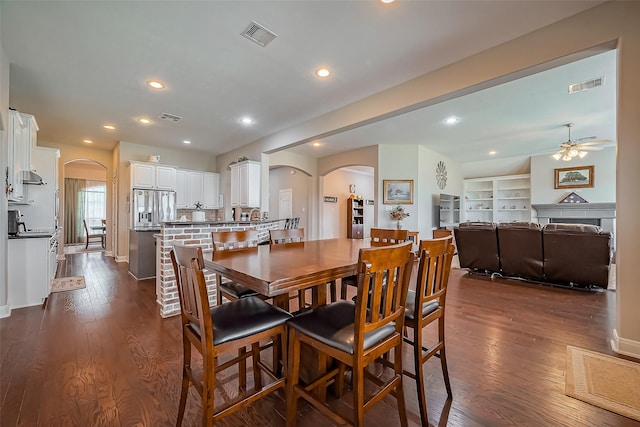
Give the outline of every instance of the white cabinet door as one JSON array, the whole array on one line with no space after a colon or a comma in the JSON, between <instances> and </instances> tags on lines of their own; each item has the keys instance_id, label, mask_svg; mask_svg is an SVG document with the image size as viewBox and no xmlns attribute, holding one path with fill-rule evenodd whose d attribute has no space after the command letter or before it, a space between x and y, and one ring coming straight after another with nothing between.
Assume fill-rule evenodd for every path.
<instances>
[{"instance_id":1,"label":"white cabinet door","mask_svg":"<svg viewBox=\"0 0 640 427\"><path fill-rule=\"evenodd\" d=\"M219 209L219 174L215 173L203 173L204 182L203 189L203 201L205 209Z\"/></svg>"},{"instance_id":2,"label":"white cabinet door","mask_svg":"<svg viewBox=\"0 0 640 427\"><path fill-rule=\"evenodd\" d=\"M155 166L155 188L161 190L175 190L176 184L175 168L166 166Z\"/></svg>"},{"instance_id":3,"label":"white cabinet door","mask_svg":"<svg viewBox=\"0 0 640 427\"><path fill-rule=\"evenodd\" d=\"M9 113L8 134L8 184L10 188L8 196L8 201L23 202L25 198L24 191L24 187L22 177L22 172L24 168L24 155L23 144L25 131L24 126L25 124L19 112L10 109Z\"/></svg>"},{"instance_id":4,"label":"white cabinet door","mask_svg":"<svg viewBox=\"0 0 640 427\"><path fill-rule=\"evenodd\" d=\"M188 198L187 171L176 170L176 208L179 209L183 209L187 208Z\"/></svg>"},{"instance_id":5,"label":"white cabinet door","mask_svg":"<svg viewBox=\"0 0 640 427\"><path fill-rule=\"evenodd\" d=\"M156 167L153 165L141 163L131 163L131 184L132 188L145 189L154 189L156 184L155 181L156 176L155 169Z\"/></svg>"},{"instance_id":6,"label":"white cabinet door","mask_svg":"<svg viewBox=\"0 0 640 427\"><path fill-rule=\"evenodd\" d=\"M260 163L251 161L246 161L231 166L231 206L256 207L260 207L260 194L261 190L260 183Z\"/></svg>"},{"instance_id":7,"label":"white cabinet door","mask_svg":"<svg viewBox=\"0 0 640 427\"><path fill-rule=\"evenodd\" d=\"M199 203L203 205L204 180L203 173L199 172L188 172L188 192L189 196L188 203L188 209L195 209L195 204Z\"/></svg>"}]
</instances>

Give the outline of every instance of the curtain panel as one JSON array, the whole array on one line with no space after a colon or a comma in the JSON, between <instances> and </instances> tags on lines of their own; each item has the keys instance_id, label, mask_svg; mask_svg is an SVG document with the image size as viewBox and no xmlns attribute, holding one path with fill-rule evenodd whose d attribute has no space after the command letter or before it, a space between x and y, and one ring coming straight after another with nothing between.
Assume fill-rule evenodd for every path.
<instances>
[{"instance_id":1,"label":"curtain panel","mask_svg":"<svg viewBox=\"0 0 640 427\"><path fill-rule=\"evenodd\" d=\"M85 208L84 204L85 202L84 191L86 187L86 180L82 179L69 178L65 178L65 192L64 201L65 215L64 224L65 244L83 243L83 238L85 231L83 225L83 219Z\"/></svg>"}]
</instances>

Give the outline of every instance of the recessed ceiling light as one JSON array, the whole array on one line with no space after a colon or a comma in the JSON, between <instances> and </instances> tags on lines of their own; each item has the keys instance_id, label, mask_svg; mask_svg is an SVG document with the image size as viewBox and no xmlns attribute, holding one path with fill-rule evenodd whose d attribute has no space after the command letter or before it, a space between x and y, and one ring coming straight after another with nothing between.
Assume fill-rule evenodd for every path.
<instances>
[{"instance_id":1,"label":"recessed ceiling light","mask_svg":"<svg viewBox=\"0 0 640 427\"><path fill-rule=\"evenodd\" d=\"M495 155L497 152L494 150L493 150L488 153L491 155Z\"/></svg>"},{"instance_id":2,"label":"recessed ceiling light","mask_svg":"<svg viewBox=\"0 0 640 427\"><path fill-rule=\"evenodd\" d=\"M161 82L153 80L151 80L147 82L147 85L155 89L161 89L165 88L165 85Z\"/></svg>"},{"instance_id":3,"label":"recessed ceiling light","mask_svg":"<svg viewBox=\"0 0 640 427\"><path fill-rule=\"evenodd\" d=\"M321 143L316 141L317 142L313 142L312 145L315 147L320 147L321 145Z\"/></svg>"},{"instance_id":4,"label":"recessed ceiling light","mask_svg":"<svg viewBox=\"0 0 640 427\"><path fill-rule=\"evenodd\" d=\"M191 144L191 141L187 140L184 140L183 143L186 144Z\"/></svg>"},{"instance_id":5,"label":"recessed ceiling light","mask_svg":"<svg viewBox=\"0 0 640 427\"><path fill-rule=\"evenodd\" d=\"M94 143L92 142L94 141L87 139L86 139L82 141L85 143L90 144Z\"/></svg>"},{"instance_id":6,"label":"recessed ceiling light","mask_svg":"<svg viewBox=\"0 0 640 427\"><path fill-rule=\"evenodd\" d=\"M250 125L255 123L253 119L249 117L245 116L240 119L240 122L244 125Z\"/></svg>"},{"instance_id":7,"label":"recessed ceiling light","mask_svg":"<svg viewBox=\"0 0 640 427\"><path fill-rule=\"evenodd\" d=\"M394 2L394 0L379 0L382 2L380 3L388 4Z\"/></svg>"},{"instance_id":8,"label":"recessed ceiling light","mask_svg":"<svg viewBox=\"0 0 640 427\"><path fill-rule=\"evenodd\" d=\"M443 123L449 125L453 125L459 122L460 120L460 118L455 116L450 116L443 120Z\"/></svg>"},{"instance_id":9,"label":"recessed ceiling light","mask_svg":"<svg viewBox=\"0 0 640 427\"><path fill-rule=\"evenodd\" d=\"M324 78L329 76L330 74L330 73L329 69L325 68L320 68L316 70L315 74L319 77Z\"/></svg>"},{"instance_id":10,"label":"recessed ceiling light","mask_svg":"<svg viewBox=\"0 0 640 427\"><path fill-rule=\"evenodd\" d=\"M102 126L106 129L111 130L115 130L115 126L109 124Z\"/></svg>"},{"instance_id":11,"label":"recessed ceiling light","mask_svg":"<svg viewBox=\"0 0 640 427\"><path fill-rule=\"evenodd\" d=\"M150 124L153 122L150 119L146 118L142 118L138 119L139 122L143 124Z\"/></svg>"}]
</instances>

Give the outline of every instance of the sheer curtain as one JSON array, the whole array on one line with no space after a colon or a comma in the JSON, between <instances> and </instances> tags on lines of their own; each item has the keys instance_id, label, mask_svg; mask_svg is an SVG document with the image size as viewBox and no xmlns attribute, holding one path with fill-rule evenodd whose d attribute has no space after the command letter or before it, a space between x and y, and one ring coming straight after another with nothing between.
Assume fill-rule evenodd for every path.
<instances>
[{"instance_id":1,"label":"sheer curtain","mask_svg":"<svg viewBox=\"0 0 640 427\"><path fill-rule=\"evenodd\" d=\"M106 182L71 178L65 178L65 244L83 243L85 238L85 232L82 220L86 220L89 227L102 224L102 220L106 217Z\"/></svg>"},{"instance_id":2,"label":"sheer curtain","mask_svg":"<svg viewBox=\"0 0 640 427\"><path fill-rule=\"evenodd\" d=\"M65 244L79 243L83 242L84 232L82 221L84 216L85 206L84 190L86 186L86 180L82 179L69 178L65 178L65 198L64 202L65 214L64 224Z\"/></svg>"}]
</instances>

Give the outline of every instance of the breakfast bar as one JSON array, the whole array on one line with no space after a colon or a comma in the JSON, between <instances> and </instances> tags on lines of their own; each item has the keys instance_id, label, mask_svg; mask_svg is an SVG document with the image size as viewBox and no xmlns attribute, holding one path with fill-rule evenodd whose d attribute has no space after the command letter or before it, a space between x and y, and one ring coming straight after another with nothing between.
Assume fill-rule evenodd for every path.
<instances>
[{"instance_id":1,"label":"breakfast bar","mask_svg":"<svg viewBox=\"0 0 640 427\"><path fill-rule=\"evenodd\" d=\"M270 220L244 221L207 221L203 222L183 221L162 222L160 231L157 235L156 260L156 300L160 307L160 313L162 317L169 317L180 313L180 306L174 273L170 258L170 252L174 244L197 245L202 247L204 252L209 252L213 250L211 239L211 231L236 231L253 229L257 230L260 243L269 241L269 230L283 228L286 219L272 219ZM205 271L210 305L215 305L215 275L213 271Z\"/></svg>"}]
</instances>

